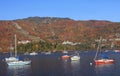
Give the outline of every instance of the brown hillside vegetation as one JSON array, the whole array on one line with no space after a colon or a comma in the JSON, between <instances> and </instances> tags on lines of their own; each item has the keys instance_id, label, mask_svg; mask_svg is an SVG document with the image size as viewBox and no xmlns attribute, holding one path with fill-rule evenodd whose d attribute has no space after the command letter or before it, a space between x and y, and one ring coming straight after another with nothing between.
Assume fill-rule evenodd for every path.
<instances>
[{"instance_id":1,"label":"brown hillside vegetation","mask_svg":"<svg viewBox=\"0 0 120 76\"><path fill-rule=\"evenodd\" d=\"M45 17L28 17L30 18L22 19L7 21L0 21L0 51L4 52L9 51L9 48L10 44L14 42L14 34L16 34L18 40L27 40L36 41L41 40L39 39L46 40L51 42L55 41L51 38L54 36L56 36L58 41L61 42L68 40L68 41L77 42L85 43L89 42L93 42L101 36L106 39L117 37L119 38L120 37L115 35L117 34L118 36L120 32L120 23L105 21L92 20L86 21L77 21L67 18L63 18ZM119 43L118 41L117 43Z\"/></svg>"}]
</instances>

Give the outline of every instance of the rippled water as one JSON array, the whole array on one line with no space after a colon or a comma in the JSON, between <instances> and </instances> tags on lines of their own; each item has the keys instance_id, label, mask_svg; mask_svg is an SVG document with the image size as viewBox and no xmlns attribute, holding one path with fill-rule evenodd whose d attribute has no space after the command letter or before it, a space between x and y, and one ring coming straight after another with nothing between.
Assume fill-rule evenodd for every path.
<instances>
[{"instance_id":1,"label":"rippled water","mask_svg":"<svg viewBox=\"0 0 120 76\"><path fill-rule=\"evenodd\" d=\"M55 53L48 55L38 54L40 55L34 56L30 56L20 55L21 60L22 59L25 58L29 58L33 61L32 62L30 65L18 66L7 66L6 67L5 62L1 61L3 60L1 59L5 57L5 55L0 55L1 56L0 67L0 76L120 76L120 53L108 52L107 52L110 57L115 59L115 63L114 64L100 65L94 65L93 60L95 53L96 52L82 52L80 53L81 59L78 61L72 61L68 59L69 60L62 60L61 57L62 54L60 53ZM89 63L93 63L92 65ZM71 52L70 54L72 54Z\"/></svg>"}]
</instances>

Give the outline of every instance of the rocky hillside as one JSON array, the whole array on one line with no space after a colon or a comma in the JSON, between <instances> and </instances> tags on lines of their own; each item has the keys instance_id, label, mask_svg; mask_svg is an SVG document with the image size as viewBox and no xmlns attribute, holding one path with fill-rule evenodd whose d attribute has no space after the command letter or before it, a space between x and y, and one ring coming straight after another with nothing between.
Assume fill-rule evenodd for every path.
<instances>
[{"instance_id":1,"label":"rocky hillside","mask_svg":"<svg viewBox=\"0 0 120 76\"><path fill-rule=\"evenodd\" d=\"M93 42L101 36L106 39L117 37L119 38L120 28L120 23L116 22L104 21L93 20L85 21L76 21L72 19L66 18L47 17L46 17L29 17L29 18L13 20L6 21L2 20L0 22L0 51L4 52L6 51L10 51L8 50L10 45L10 44L14 42L14 34L16 34L18 40L29 40L34 41L45 40L51 42L55 42L53 41L58 40L60 42L66 41L66 40L74 42L80 42L82 43Z\"/></svg>"}]
</instances>

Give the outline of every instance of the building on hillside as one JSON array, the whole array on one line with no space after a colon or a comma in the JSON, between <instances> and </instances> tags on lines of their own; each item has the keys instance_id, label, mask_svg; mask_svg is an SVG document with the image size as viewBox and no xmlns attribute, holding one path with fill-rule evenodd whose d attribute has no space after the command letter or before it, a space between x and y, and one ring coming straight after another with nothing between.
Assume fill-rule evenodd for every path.
<instances>
[{"instance_id":1,"label":"building on hillside","mask_svg":"<svg viewBox=\"0 0 120 76\"><path fill-rule=\"evenodd\" d=\"M65 41L61 44L68 45L66 44L73 45L77 45L82 43L78 42L80 43L76 42L74 43L69 41Z\"/></svg>"},{"instance_id":2,"label":"building on hillside","mask_svg":"<svg viewBox=\"0 0 120 76\"><path fill-rule=\"evenodd\" d=\"M19 43L17 44L26 44L32 42L28 40L22 40L17 42Z\"/></svg>"}]
</instances>

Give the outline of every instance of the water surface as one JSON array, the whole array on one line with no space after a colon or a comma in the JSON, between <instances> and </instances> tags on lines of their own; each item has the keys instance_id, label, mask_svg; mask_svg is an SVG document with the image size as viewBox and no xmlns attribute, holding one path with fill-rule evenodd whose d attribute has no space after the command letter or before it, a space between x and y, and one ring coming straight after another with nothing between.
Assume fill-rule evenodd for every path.
<instances>
[{"instance_id":1,"label":"water surface","mask_svg":"<svg viewBox=\"0 0 120 76\"><path fill-rule=\"evenodd\" d=\"M61 59L62 53L53 53L49 55L41 54L34 56L20 55L21 60L25 58L28 58L32 60L32 63L30 65L18 66L7 66L2 60L2 59L7 56L5 55L1 55L0 68L0 76L120 76L120 53L110 52L106 52L108 55L110 57L114 59L115 59L115 63L113 64L102 65L98 65L96 66L93 61L93 60L95 53L96 52L80 52L80 55L81 57L79 61L71 61L70 59L66 60L63 60ZM70 51L69 55L73 54ZM92 64L92 65L90 64L91 62Z\"/></svg>"}]
</instances>

